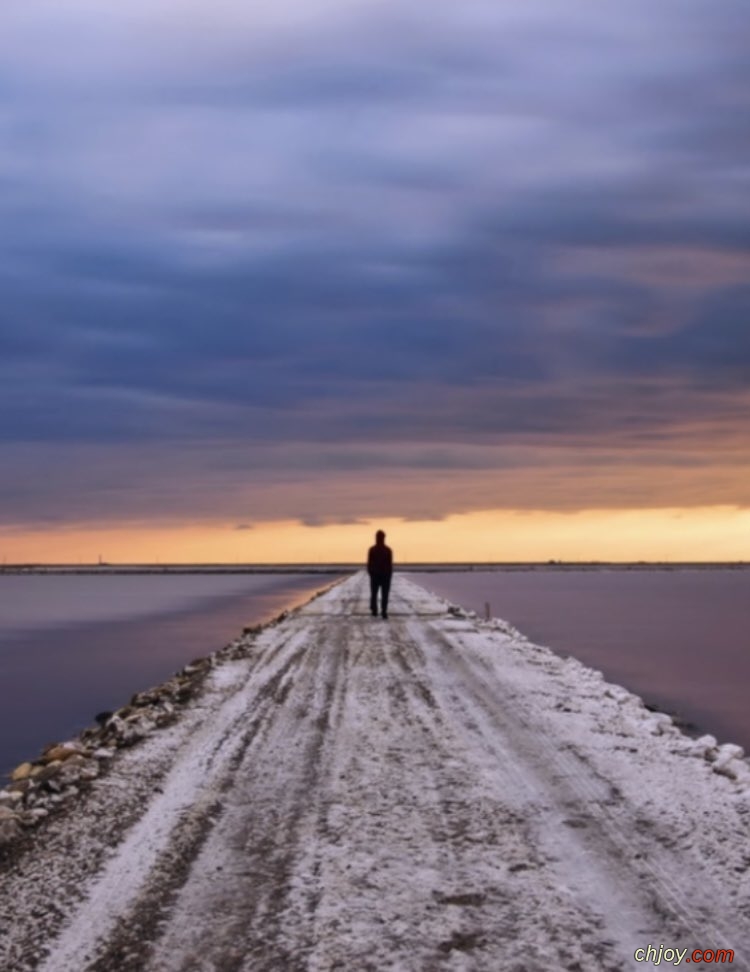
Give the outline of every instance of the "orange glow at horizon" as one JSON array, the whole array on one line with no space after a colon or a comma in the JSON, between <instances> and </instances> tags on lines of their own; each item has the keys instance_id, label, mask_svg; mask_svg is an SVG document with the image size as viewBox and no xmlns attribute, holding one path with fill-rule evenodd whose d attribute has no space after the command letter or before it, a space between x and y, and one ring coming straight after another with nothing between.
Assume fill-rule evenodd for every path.
<instances>
[{"instance_id":1,"label":"orange glow at horizon","mask_svg":"<svg viewBox=\"0 0 750 972\"><path fill-rule=\"evenodd\" d=\"M242 531L225 522L151 525L147 523L107 525L79 524L44 530L0 529L0 559L6 563L96 563L100 557L107 563L360 563L376 529L384 528L398 562L591 561L750 561L750 509L716 505L712 507L633 510L586 510L574 513L539 511L491 510L452 515L440 520L373 519L352 524L334 524L312 527L293 521L264 521Z\"/></svg>"}]
</instances>

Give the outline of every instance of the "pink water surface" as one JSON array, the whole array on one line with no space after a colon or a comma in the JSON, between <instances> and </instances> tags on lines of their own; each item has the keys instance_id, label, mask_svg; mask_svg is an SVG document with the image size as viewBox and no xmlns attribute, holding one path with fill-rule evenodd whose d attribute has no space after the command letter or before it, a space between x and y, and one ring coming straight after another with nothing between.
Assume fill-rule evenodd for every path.
<instances>
[{"instance_id":1,"label":"pink water surface","mask_svg":"<svg viewBox=\"0 0 750 972\"><path fill-rule=\"evenodd\" d=\"M528 638L603 671L609 680L622 684L653 705L679 715L698 729L713 733L723 742L738 742L750 752L750 708L746 700L750 683L750 570L722 568L682 569L622 569L566 570L541 568L533 570L409 574L415 581L450 600L483 614L486 601L493 615L509 621Z\"/></svg>"}]
</instances>

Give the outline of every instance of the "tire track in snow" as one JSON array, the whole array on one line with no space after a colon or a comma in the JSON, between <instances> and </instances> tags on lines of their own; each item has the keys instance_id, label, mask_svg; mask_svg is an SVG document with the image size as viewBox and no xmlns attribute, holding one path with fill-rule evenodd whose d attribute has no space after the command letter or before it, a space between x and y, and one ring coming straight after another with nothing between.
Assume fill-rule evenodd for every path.
<instances>
[{"instance_id":1,"label":"tire track in snow","mask_svg":"<svg viewBox=\"0 0 750 972\"><path fill-rule=\"evenodd\" d=\"M574 906L548 882L543 900L532 887L524 887L523 875L532 875L536 884L547 863L536 845L535 835L526 815L539 797L537 789L512 758L497 760L503 749L503 737L495 738L492 753L493 786L490 791L474 780L472 770L476 768L476 735L480 728L471 712L469 719L457 718L455 705L445 705L438 683L430 675L425 655L406 628L400 640L399 668L412 677L411 696L425 703L415 716L429 727L437 803L432 839L446 850L450 858L443 869L443 888L432 889L435 900L446 908L446 928L437 950L447 956L455 952L472 957L476 968L500 967L517 941L524 940L524 969L546 970L554 965L580 969L586 945L596 957L598 969L621 969L619 962L611 962L611 944L602 945L597 916L580 905ZM446 671L445 683L450 684L449 697L461 696L461 674L459 669ZM564 919L565 935L549 923L549 911ZM577 943L571 947L564 941L566 937Z\"/></svg>"},{"instance_id":2,"label":"tire track in snow","mask_svg":"<svg viewBox=\"0 0 750 972\"><path fill-rule=\"evenodd\" d=\"M444 670L438 685L447 678L461 689L451 693L451 703L463 709L465 726L482 737L490 751L496 752L497 740L504 740L514 760L534 774L524 785L539 783L537 799L559 809L562 826L569 828L570 841L558 839L566 831L556 826L552 853L567 851L564 862L569 875L584 854L588 860L586 876L597 892L591 904L606 902L609 895L608 912L611 918L629 917L623 928L611 923L610 934L624 943L657 934L670 934L674 942L684 943L692 950L696 941L731 941L737 931L722 920L710 903L723 895L721 888L685 882L685 861L670 859L658 842L643 834L613 783L594 771L578 750L550 744L547 732L539 731L498 682L488 686L485 670L478 669L469 646L462 650L434 625L428 625L429 637L438 650L436 655ZM483 714L491 729L482 734L477 723L478 712Z\"/></svg>"},{"instance_id":3,"label":"tire track in snow","mask_svg":"<svg viewBox=\"0 0 750 972\"><path fill-rule=\"evenodd\" d=\"M324 789L326 739L335 728L335 697L341 677L341 654L334 645L311 642L297 664L286 673L285 690L268 719L263 749L250 749L236 773L233 790L224 815L194 863L193 872L168 919L148 967L161 970L196 970L196 955L205 967L226 970L277 968L295 970L304 968L305 941L310 912L314 910L314 893L296 918L297 941L289 948L284 930L294 869L302 841L321 830L318 796ZM208 912L218 917L208 926L200 918Z\"/></svg>"}]
</instances>

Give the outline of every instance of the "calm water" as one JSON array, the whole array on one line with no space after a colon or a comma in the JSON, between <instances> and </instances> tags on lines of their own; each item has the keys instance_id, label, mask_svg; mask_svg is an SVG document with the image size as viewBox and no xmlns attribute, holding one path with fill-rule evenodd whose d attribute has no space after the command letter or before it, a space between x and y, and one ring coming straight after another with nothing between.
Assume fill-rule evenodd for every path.
<instances>
[{"instance_id":1,"label":"calm water","mask_svg":"<svg viewBox=\"0 0 750 972\"><path fill-rule=\"evenodd\" d=\"M693 723L700 730L713 733L722 742L738 742L750 752L750 709L746 700L750 678L750 570L715 569L635 570L480 572L409 575L419 584L482 615L487 601L493 615L509 621L534 642L546 645L561 654L569 654L602 671L609 680L626 686L646 701Z\"/></svg>"},{"instance_id":2,"label":"calm water","mask_svg":"<svg viewBox=\"0 0 750 972\"><path fill-rule=\"evenodd\" d=\"M244 625L263 621L304 600L333 579L330 575L130 576L5 576L0 576L0 776L22 760L34 757L46 743L70 737L91 722L95 713L121 706L137 691L163 681L189 661L219 648L240 634Z\"/></svg>"}]
</instances>

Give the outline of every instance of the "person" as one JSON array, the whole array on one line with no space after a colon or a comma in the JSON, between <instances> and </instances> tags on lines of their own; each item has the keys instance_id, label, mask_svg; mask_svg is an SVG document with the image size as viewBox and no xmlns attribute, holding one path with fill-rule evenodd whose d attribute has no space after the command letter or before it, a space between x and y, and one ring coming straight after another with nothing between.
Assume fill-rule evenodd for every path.
<instances>
[{"instance_id":1,"label":"person","mask_svg":"<svg viewBox=\"0 0 750 972\"><path fill-rule=\"evenodd\" d=\"M393 556L391 548L385 544L385 534L383 530L378 530L375 537L376 543L368 549L367 570L370 580L371 599L370 603L372 616L378 616L378 590L380 590L381 598L381 613L384 620L388 618L388 601L393 565Z\"/></svg>"}]
</instances>

